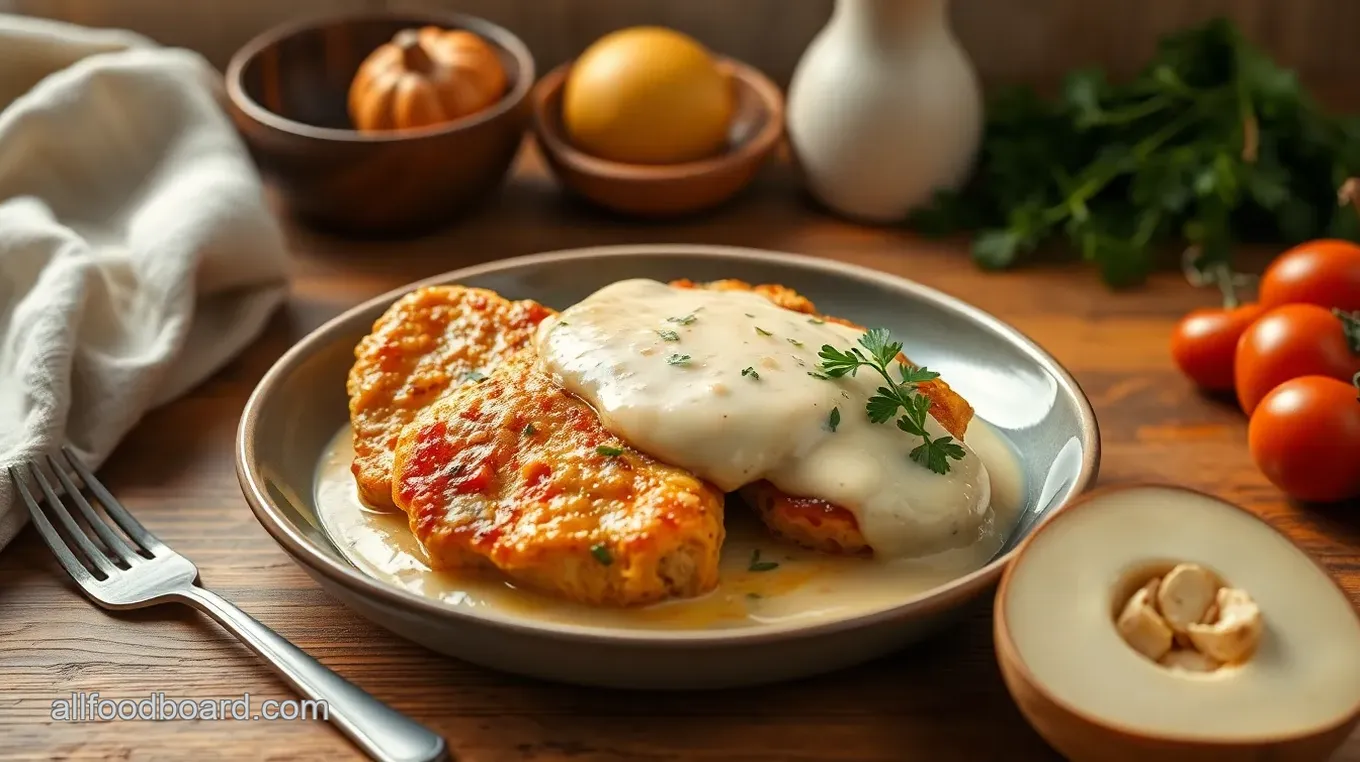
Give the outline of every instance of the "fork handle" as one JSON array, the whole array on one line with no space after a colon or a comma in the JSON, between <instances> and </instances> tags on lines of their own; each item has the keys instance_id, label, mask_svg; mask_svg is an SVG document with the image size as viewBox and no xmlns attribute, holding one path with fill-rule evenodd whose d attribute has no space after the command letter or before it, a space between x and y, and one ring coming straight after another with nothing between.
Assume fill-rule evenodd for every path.
<instances>
[{"instance_id":1,"label":"fork handle","mask_svg":"<svg viewBox=\"0 0 1360 762\"><path fill-rule=\"evenodd\" d=\"M328 668L222 597L196 584L181 593L184 602L209 615L265 660L291 686L307 698L326 701L329 719L373 759L382 762L433 762L447 759L447 748L442 737L382 702Z\"/></svg>"}]
</instances>

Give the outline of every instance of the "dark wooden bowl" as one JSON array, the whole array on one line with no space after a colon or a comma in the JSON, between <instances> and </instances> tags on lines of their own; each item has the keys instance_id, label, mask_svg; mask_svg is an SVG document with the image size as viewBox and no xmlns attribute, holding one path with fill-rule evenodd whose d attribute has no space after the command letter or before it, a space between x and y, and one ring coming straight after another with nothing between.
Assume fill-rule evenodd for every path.
<instances>
[{"instance_id":1,"label":"dark wooden bowl","mask_svg":"<svg viewBox=\"0 0 1360 762\"><path fill-rule=\"evenodd\" d=\"M571 62L558 67L545 76L535 88L533 97L534 131L551 169L565 187L604 207L628 214L649 217L669 217L702 211L722 203L746 186L778 143L783 131L784 106L779 88L757 70L731 59L719 59L718 65L728 76L736 93L737 107L729 133L728 148L717 156L696 161L665 165L649 165L615 162L587 154L570 143L561 119L562 95Z\"/></svg>"},{"instance_id":2,"label":"dark wooden bowl","mask_svg":"<svg viewBox=\"0 0 1360 762\"><path fill-rule=\"evenodd\" d=\"M521 143L530 118L528 96L535 79L535 64L526 46L506 29L481 19L454 13L434 12L367 12L310 19L279 26L256 37L233 56L225 75L231 115L263 173L278 185L292 210L306 220L343 231L370 234L409 233L449 221L458 212L490 194L502 181ZM353 129L347 111L348 85L364 58L402 29L426 25L469 30L486 39L499 53L508 78L507 94L497 103L470 116L433 127L366 134Z\"/></svg>"}]
</instances>

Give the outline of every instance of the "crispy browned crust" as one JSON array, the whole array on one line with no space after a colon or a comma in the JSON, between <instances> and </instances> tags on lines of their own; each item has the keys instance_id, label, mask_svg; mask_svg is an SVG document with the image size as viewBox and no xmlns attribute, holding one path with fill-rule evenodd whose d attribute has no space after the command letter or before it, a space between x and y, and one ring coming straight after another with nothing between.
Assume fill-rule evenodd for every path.
<instances>
[{"instance_id":1,"label":"crispy browned crust","mask_svg":"<svg viewBox=\"0 0 1360 762\"><path fill-rule=\"evenodd\" d=\"M592 409L539 372L528 349L492 370L484 381L462 387L425 410L402 433L397 444L394 471L394 501L409 514L411 529L438 568L490 564L515 580L575 601L597 605L633 605L701 594L717 586L719 554L724 536L722 493L690 474L632 449L605 429Z\"/></svg>"},{"instance_id":2,"label":"crispy browned crust","mask_svg":"<svg viewBox=\"0 0 1360 762\"><path fill-rule=\"evenodd\" d=\"M873 553L857 524L855 516L849 510L822 500L789 495L765 480L742 488L739 493L775 535L799 545L828 553L862 555ZM686 280L671 281L672 286L682 288L702 288L725 291L751 291L762 295L781 307L859 329L864 328L846 319L819 314L811 300L781 285L770 284L752 285L740 280L727 280L703 283ZM918 391L931 400L930 415L951 435L962 439L974 414L970 404L950 388L942 378L917 386ZM904 354L898 356L901 362L910 362Z\"/></svg>"},{"instance_id":3,"label":"crispy browned crust","mask_svg":"<svg viewBox=\"0 0 1360 762\"><path fill-rule=\"evenodd\" d=\"M352 469L364 500L375 507L391 507L392 453L401 429L432 402L479 373L485 373L510 354L528 344L538 323L552 311L532 301L510 302L492 291L458 286L438 286L419 289L399 299L375 323L373 331L355 346L356 361L346 379L355 453Z\"/></svg>"}]
</instances>

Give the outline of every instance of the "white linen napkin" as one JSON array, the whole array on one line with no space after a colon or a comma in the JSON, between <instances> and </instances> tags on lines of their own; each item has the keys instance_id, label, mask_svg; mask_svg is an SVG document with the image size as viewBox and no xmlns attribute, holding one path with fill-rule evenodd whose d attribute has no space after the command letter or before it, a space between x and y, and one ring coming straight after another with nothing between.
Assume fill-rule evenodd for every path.
<instances>
[{"instance_id":1,"label":"white linen napkin","mask_svg":"<svg viewBox=\"0 0 1360 762\"><path fill-rule=\"evenodd\" d=\"M208 63L190 51L158 47L138 35L0 14L0 548L14 537L28 516L11 483L7 467L66 444L96 468L144 412L183 393L215 371L256 336L286 293L286 252L281 231L266 206L257 172L219 104L221 79Z\"/></svg>"}]
</instances>

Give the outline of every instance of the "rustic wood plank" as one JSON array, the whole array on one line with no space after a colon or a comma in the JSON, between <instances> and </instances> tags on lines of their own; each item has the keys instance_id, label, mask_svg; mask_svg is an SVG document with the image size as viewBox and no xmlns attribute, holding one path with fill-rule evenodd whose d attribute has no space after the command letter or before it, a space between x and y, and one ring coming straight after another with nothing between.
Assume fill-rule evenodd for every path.
<instances>
[{"instance_id":1,"label":"rustic wood plank","mask_svg":"<svg viewBox=\"0 0 1360 762\"><path fill-rule=\"evenodd\" d=\"M916 279L964 298L1020 327L1071 367L1095 404L1104 435L1103 483L1170 481L1209 491L1250 506L1321 559L1360 603L1360 526L1342 510L1303 510L1288 503L1254 470L1246 452L1244 418L1229 404L1195 394L1173 370L1165 346L1168 329L1184 310L1213 301L1172 273L1158 275L1146 288L1114 295L1102 289L1089 269L1065 265L985 275L972 267L959 242L923 241L901 230L861 228L840 223L807 206L777 168L728 208L699 219L651 226L596 213L561 199L531 150L507 190L475 215L430 238L397 243L348 241L290 225L289 233L298 268L290 300L257 343L189 396L148 414L101 472L112 488L147 525L199 564L204 582L360 685L442 731L464 760L571 760L594 762L697 760L888 760L1021 762L1058 759L1022 720L1004 690L993 658L988 607L979 603L963 624L930 643L858 668L795 683L758 689L673 695L578 689L503 675L441 657L401 640L332 601L265 535L240 496L231 462L235 427L246 397L270 364L297 339L341 309L403 283L471 263L548 249L608 243L672 241L722 243L796 251L860 264ZM48 721L51 699L73 692L98 691L109 697L143 697L156 690L181 698L249 694L260 700L291 695L248 651L201 616L173 607L113 616L84 601L30 530L0 556L0 758L358 760L344 738L320 723L259 722L65 723ZM1355 736L1336 759L1360 762L1360 736Z\"/></svg>"}]
</instances>

